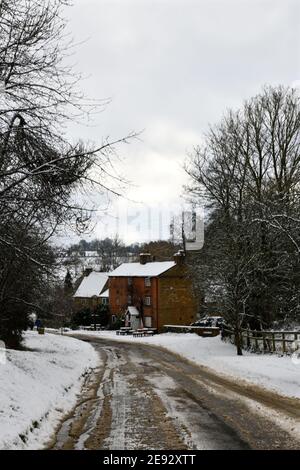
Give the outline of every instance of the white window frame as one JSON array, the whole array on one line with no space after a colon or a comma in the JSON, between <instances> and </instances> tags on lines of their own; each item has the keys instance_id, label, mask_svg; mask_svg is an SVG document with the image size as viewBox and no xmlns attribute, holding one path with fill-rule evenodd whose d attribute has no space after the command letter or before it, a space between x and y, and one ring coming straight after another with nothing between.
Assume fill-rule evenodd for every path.
<instances>
[{"instance_id":1,"label":"white window frame","mask_svg":"<svg viewBox=\"0 0 300 470\"><path fill-rule=\"evenodd\" d=\"M152 302L151 301L151 296L145 296L144 302L145 306L151 306Z\"/></svg>"},{"instance_id":2,"label":"white window frame","mask_svg":"<svg viewBox=\"0 0 300 470\"><path fill-rule=\"evenodd\" d=\"M145 287L151 287L151 277L145 277Z\"/></svg>"}]
</instances>

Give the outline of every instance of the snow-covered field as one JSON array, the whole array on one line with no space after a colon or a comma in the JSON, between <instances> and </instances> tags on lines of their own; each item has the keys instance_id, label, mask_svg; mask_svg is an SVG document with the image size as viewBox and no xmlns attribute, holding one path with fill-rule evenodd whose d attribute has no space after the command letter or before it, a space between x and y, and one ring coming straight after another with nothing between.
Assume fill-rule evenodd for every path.
<instances>
[{"instance_id":1,"label":"snow-covered field","mask_svg":"<svg viewBox=\"0 0 300 470\"><path fill-rule=\"evenodd\" d=\"M22 351L6 350L6 361L1 360L0 367L0 449L40 449L49 438L62 416L72 408L81 389L86 372L97 365L98 357L91 345L69 337L50 334L40 335L35 332L27 332L25 336L25 346L31 350Z\"/></svg>"},{"instance_id":2,"label":"snow-covered field","mask_svg":"<svg viewBox=\"0 0 300 470\"><path fill-rule=\"evenodd\" d=\"M154 345L161 346L196 363L210 368L219 373L250 382L272 390L283 395L300 398L300 361L292 361L291 357L287 356L281 357L274 355L260 355L244 352L244 356L237 356L235 347L228 343L221 342L220 337L208 338L202 338L194 334L183 334L169 333L156 335L148 338L134 338L130 336L117 336L115 332L111 331L107 331L91 332L83 331L75 333L112 339L118 341L132 342L137 343L137 342Z\"/></svg>"}]
</instances>

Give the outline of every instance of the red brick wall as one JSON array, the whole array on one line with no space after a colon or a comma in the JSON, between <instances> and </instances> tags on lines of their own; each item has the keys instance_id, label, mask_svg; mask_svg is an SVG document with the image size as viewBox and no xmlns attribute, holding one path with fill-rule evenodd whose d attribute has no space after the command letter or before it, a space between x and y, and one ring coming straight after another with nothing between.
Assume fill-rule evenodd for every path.
<instances>
[{"instance_id":1,"label":"red brick wall","mask_svg":"<svg viewBox=\"0 0 300 470\"><path fill-rule=\"evenodd\" d=\"M126 277L122 278L123 277L109 277L109 301L110 313L113 315L119 315L124 312L127 305L128 286L128 282Z\"/></svg>"},{"instance_id":2,"label":"red brick wall","mask_svg":"<svg viewBox=\"0 0 300 470\"><path fill-rule=\"evenodd\" d=\"M152 327L160 329L166 324L187 325L196 320L197 304L192 292L191 282L187 275L186 266L177 266L156 278L151 278L151 287L145 286L145 278L141 277L133 277L131 287L128 283L128 277L120 277L110 278L109 284L110 294L110 310L111 314L116 315L125 314L128 303L128 295L131 294L132 298L132 305L136 307L141 311L141 301L147 296L151 296L151 306L146 306L144 302L143 311L144 317L148 316L152 317Z\"/></svg>"},{"instance_id":3,"label":"red brick wall","mask_svg":"<svg viewBox=\"0 0 300 470\"><path fill-rule=\"evenodd\" d=\"M184 263L183 265L178 265L164 273L159 277L158 292L158 304L159 308L158 329L161 329L165 324L184 325L188 325L196 320L197 310L197 301L193 294L192 284L187 267Z\"/></svg>"},{"instance_id":4,"label":"red brick wall","mask_svg":"<svg viewBox=\"0 0 300 470\"><path fill-rule=\"evenodd\" d=\"M193 296L192 288L188 280L183 277L162 277L159 279L158 292L158 306L159 313L158 317L157 328L160 329L165 325L169 324L178 325L188 325L196 320L197 308L197 303Z\"/></svg>"},{"instance_id":5,"label":"red brick wall","mask_svg":"<svg viewBox=\"0 0 300 470\"><path fill-rule=\"evenodd\" d=\"M119 315L125 313L128 302L128 295L131 295L132 301L131 305L136 306L140 312L142 301L143 301L144 316L151 316L154 320L157 315L157 279L151 277L151 286L145 286L145 278L141 277L132 277L132 285L128 285L128 277L111 277L109 283L109 297L110 313L114 315ZM146 306L144 300L146 296L151 296L151 306Z\"/></svg>"}]
</instances>

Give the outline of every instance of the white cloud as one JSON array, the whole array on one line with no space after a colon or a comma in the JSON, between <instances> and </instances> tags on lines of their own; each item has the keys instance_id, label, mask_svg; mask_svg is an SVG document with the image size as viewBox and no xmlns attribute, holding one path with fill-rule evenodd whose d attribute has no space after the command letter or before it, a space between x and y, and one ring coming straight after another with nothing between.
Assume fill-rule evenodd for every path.
<instances>
[{"instance_id":1,"label":"white cloud","mask_svg":"<svg viewBox=\"0 0 300 470\"><path fill-rule=\"evenodd\" d=\"M112 101L105 112L96 117L93 128L74 127L70 129L73 135L90 139L96 142L108 135L115 137L126 135L132 130L145 130L141 141L119 149L125 161L120 170L136 184L129 190L128 196L152 206L162 203L171 204L179 201L185 177L182 167L187 151L202 140L209 123L217 122L227 108L240 106L243 100L258 92L265 83L290 85L299 79L299 43L298 32L300 4L298 0L199 0L78 0L67 13L70 17L69 29L77 42L90 38L80 47L74 57L80 69L90 77L82 84L87 95L96 98L112 97Z\"/></svg>"}]
</instances>

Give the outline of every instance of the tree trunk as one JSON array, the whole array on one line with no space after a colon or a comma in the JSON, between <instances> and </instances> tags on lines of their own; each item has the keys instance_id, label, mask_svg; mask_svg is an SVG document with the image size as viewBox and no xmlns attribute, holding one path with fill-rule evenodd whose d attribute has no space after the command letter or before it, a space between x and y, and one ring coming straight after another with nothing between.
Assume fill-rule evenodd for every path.
<instances>
[{"instance_id":1,"label":"tree trunk","mask_svg":"<svg viewBox=\"0 0 300 470\"><path fill-rule=\"evenodd\" d=\"M237 351L237 355L240 356L244 355L243 354L242 349L241 334L240 330L236 330L235 333L235 343Z\"/></svg>"}]
</instances>

